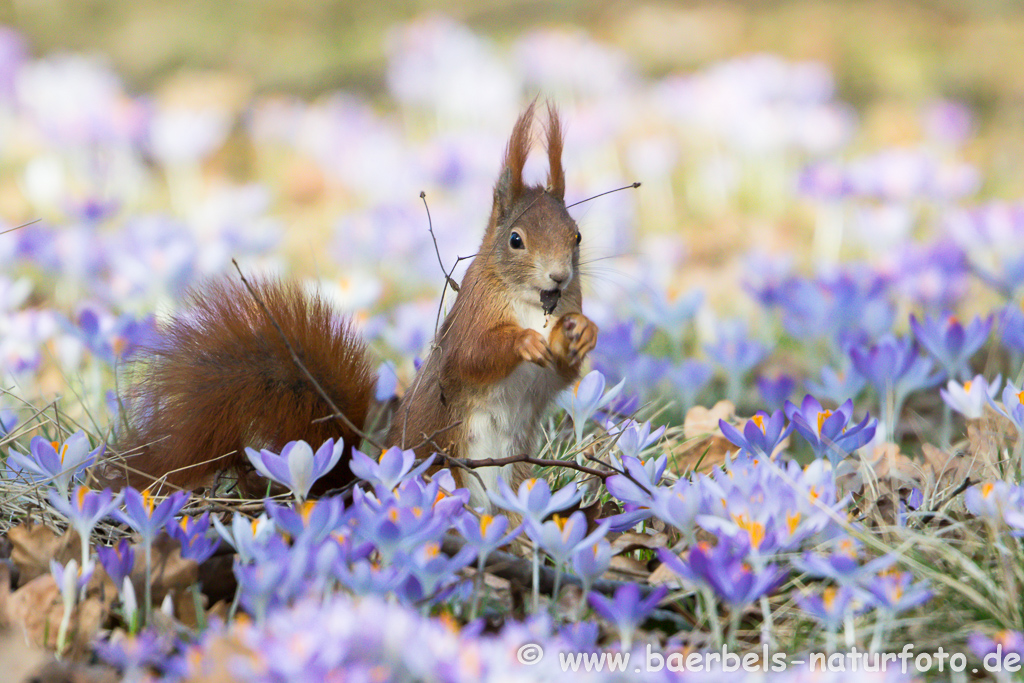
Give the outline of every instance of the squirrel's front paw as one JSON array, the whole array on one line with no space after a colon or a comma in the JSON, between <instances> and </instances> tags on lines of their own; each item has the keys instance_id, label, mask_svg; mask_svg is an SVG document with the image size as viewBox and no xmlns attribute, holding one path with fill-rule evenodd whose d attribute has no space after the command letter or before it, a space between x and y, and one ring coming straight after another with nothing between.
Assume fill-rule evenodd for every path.
<instances>
[{"instance_id":1,"label":"squirrel's front paw","mask_svg":"<svg viewBox=\"0 0 1024 683\"><path fill-rule=\"evenodd\" d=\"M549 367L553 362L553 355L548 343L540 333L532 329L524 329L516 344L516 351L520 357L527 361L535 363L542 366Z\"/></svg>"},{"instance_id":2,"label":"squirrel's front paw","mask_svg":"<svg viewBox=\"0 0 1024 683\"><path fill-rule=\"evenodd\" d=\"M571 367L577 366L596 345L598 330L598 326L580 313L567 313L559 319L550 334L549 344L556 357Z\"/></svg>"}]
</instances>

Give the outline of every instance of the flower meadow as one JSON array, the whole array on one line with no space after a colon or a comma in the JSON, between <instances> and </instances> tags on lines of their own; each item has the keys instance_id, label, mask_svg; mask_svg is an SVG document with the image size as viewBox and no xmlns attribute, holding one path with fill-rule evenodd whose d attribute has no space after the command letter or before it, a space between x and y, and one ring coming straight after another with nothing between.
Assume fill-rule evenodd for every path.
<instances>
[{"instance_id":1,"label":"flower meadow","mask_svg":"<svg viewBox=\"0 0 1024 683\"><path fill-rule=\"evenodd\" d=\"M922 107L915 144L881 146L865 131L856 108L840 100L828 67L759 53L655 78L643 75L628 56L581 32L539 29L500 45L445 17L430 17L396 27L389 36L385 94L375 101L343 91L308 100L207 80L154 93L133 93L101 59L79 54L33 55L23 36L0 28L0 208L0 398L4 580L0 589L4 647L34 648L87 675L97 670L131 681L264 681L699 680L1011 680L1024 648L1024 204L995 198L999 175L968 160L976 124L969 106L946 99ZM586 373L546 416L541 466L515 490L502 482L486 508L474 508L448 471L405 451L360 445L346 463L340 441L245 452L269 490L266 499L243 500L228 480L202 492L100 488L94 475L119 429L136 350L159 339L160 321L191 285L236 271L295 275L320 288L357 326L381 360L374 419L406 388L446 306L443 265L457 281L482 234L506 134L523 103L539 93L558 104L568 125L565 153L570 210L583 232L584 310L602 329ZM311 498L313 483L333 467L351 468L359 483L341 493ZM880 657L909 649L910 666L880 669ZM721 657L700 670L689 662L724 648L745 664ZM622 671L601 656L628 654ZM588 198L639 181L639 188ZM815 652L832 670L813 670Z\"/></svg>"}]
</instances>

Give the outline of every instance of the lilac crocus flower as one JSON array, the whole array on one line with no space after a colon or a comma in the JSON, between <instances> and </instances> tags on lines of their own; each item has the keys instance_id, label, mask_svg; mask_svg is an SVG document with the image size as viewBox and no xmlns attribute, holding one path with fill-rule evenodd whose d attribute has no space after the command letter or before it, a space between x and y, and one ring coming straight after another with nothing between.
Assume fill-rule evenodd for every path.
<instances>
[{"instance_id":1,"label":"lilac crocus flower","mask_svg":"<svg viewBox=\"0 0 1024 683\"><path fill-rule=\"evenodd\" d=\"M572 555L572 567L575 574L580 577L583 583L583 590L584 594L588 593L592 583L606 572L610 565L613 552L610 544L607 540L602 538L592 545L588 546L581 545Z\"/></svg>"},{"instance_id":2,"label":"lilac crocus flower","mask_svg":"<svg viewBox=\"0 0 1024 683\"><path fill-rule=\"evenodd\" d=\"M99 546L96 551L100 562L107 574L119 588L123 585L124 579L130 575L134 567L135 553L127 538L122 538L117 545L111 547L105 546Z\"/></svg>"},{"instance_id":3,"label":"lilac crocus flower","mask_svg":"<svg viewBox=\"0 0 1024 683\"><path fill-rule=\"evenodd\" d=\"M619 424L609 420L604 423L605 428L609 435L616 438L615 447L625 456L636 458L640 458L640 453L648 447L657 442L666 430L665 425L652 431L650 421L640 422L629 419Z\"/></svg>"},{"instance_id":4,"label":"lilac crocus flower","mask_svg":"<svg viewBox=\"0 0 1024 683\"><path fill-rule=\"evenodd\" d=\"M882 421L885 427L887 440L891 441L895 431L895 422L899 417L905 399L913 392L935 386L943 376L942 371L932 372L933 362L920 354L914 344L908 339L899 340L887 334L876 345L852 347L849 352L854 368L872 385L880 402ZM890 404L890 391L893 396Z\"/></svg>"},{"instance_id":5,"label":"lilac crocus flower","mask_svg":"<svg viewBox=\"0 0 1024 683\"><path fill-rule=\"evenodd\" d=\"M428 469L433 462L435 456L431 456L423 461L420 465L414 467L416 457L414 451L392 447L382 452L379 463L375 461L357 449L353 449L352 457L349 463L350 469L357 477L389 491L393 490L403 481L419 476Z\"/></svg>"},{"instance_id":6,"label":"lilac crocus flower","mask_svg":"<svg viewBox=\"0 0 1024 683\"><path fill-rule=\"evenodd\" d=\"M593 370L584 377L571 389L560 394L556 400L559 406L567 412L573 421L576 443L581 443L583 439L583 432L588 421L599 410L607 405L617 397L624 387L625 378L606 392L606 381L604 376L601 372Z\"/></svg>"},{"instance_id":7,"label":"lilac crocus flower","mask_svg":"<svg viewBox=\"0 0 1024 683\"><path fill-rule=\"evenodd\" d=\"M789 571L769 563L756 570L745 561L751 547L746 537L722 535L714 548L710 548L706 543L699 543L691 549L686 562L666 548L658 549L659 558L677 575L702 584L712 589L717 596L736 609L741 609L777 589L787 578Z\"/></svg>"},{"instance_id":8,"label":"lilac crocus flower","mask_svg":"<svg viewBox=\"0 0 1024 683\"><path fill-rule=\"evenodd\" d=\"M578 548L594 544L598 539L603 538L609 528L608 522L603 522L588 536L586 515L578 510L567 517L555 515L551 520L541 523L529 518L526 523L527 534L535 542L554 560L556 567L562 567Z\"/></svg>"},{"instance_id":9,"label":"lilac crocus flower","mask_svg":"<svg viewBox=\"0 0 1024 683\"><path fill-rule=\"evenodd\" d=\"M96 459L104 450L104 445L89 451L89 441L84 431L79 431L67 438L63 444L48 441L39 435L30 441L30 454L26 455L10 450L7 464L13 476L22 476L33 482L51 482L65 499L69 497L71 481L81 475L83 471L94 463Z\"/></svg>"},{"instance_id":10,"label":"lilac crocus flower","mask_svg":"<svg viewBox=\"0 0 1024 683\"><path fill-rule=\"evenodd\" d=\"M1005 307L1000 315L998 332L1003 345L1017 354L1024 353L1024 310L1018 305L1011 303Z\"/></svg>"},{"instance_id":11,"label":"lilac crocus flower","mask_svg":"<svg viewBox=\"0 0 1024 683\"><path fill-rule=\"evenodd\" d=\"M811 446L817 458L828 457L834 473L838 467L839 463L843 458L871 441L875 434L878 421L871 421L870 415L866 415L860 423L852 424L853 402L849 399L834 411L824 409L816 399L807 394L799 407L786 400L785 411L796 430Z\"/></svg>"},{"instance_id":12,"label":"lilac crocus flower","mask_svg":"<svg viewBox=\"0 0 1024 683\"><path fill-rule=\"evenodd\" d=\"M221 538L235 550L243 563L250 563L276 533L274 522L269 519L266 513L261 514L257 519L251 519L239 512L233 514L230 528L226 527L216 516L212 518L213 524Z\"/></svg>"},{"instance_id":13,"label":"lilac crocus flower","mask_svg":"<svg viewBox=\"0 0 1024 683\"><path fill-rule=\"evenodd\" d=\"M1010 671L1003 666L1009 664L1019 666L1021 661L1024 657L1024 635L1020 631L1002 630L989 637L977 632L970 635L968 639L968 644L974 655L982 660L987 670L992 671ZM1007 657L1012 655L1016 658L1007 661Z\"/></svg>"},{"instance_id":14,"label":"lilac crocus flower","mask_svg":"<svg viewBox=\"0 0 1024 683\"><path fill-rule=\"evenodd\" d=\"M1002 382L1001 375L997 375L991 384L982 375L976 375L972 380L968 380L961 384L953 379L949 381L946 389L940 389L940 395L948 406L968 419L978 419L982 417L985 407L993 401Z\"/></svg>"},{"instance_id":15,"label":"lilac crocus flower","mask_svg":"<svg viewBox=\"0 0 1024 683\"><path fill-rule=\"evenodd\" d=\"M802 610L822 624L830 631L835 631L839 629L848 615L862 611L865 607L859 591L848 585L843 585L838 587L830 586L823 589L821 593L803 593L794 597L795 601Z\"/></svg>"},{"instance_id":16,"label":"lilac crocus flower","mask_svg":"<svg viewBox=\"0 0 1024 683\"><path fill-rule=\"evenodd\" d=\"M932 596L932 592L928 588L927 580L911 585L914 576L909 572L902 572L889 570L880 574L864 584L864 588L873 596L876 607L894 613L903 611L920 605L928 601Z\"/></svg>"},{"instance_id":17,"label":"lilac crocus flower","mask_svg":"<svg viewBox=\"0 0 1024 683\"><path fill-rule=\"evenodd\" d=\"M525 518L539 522L554 513L562 511L575 505L581 500L584 492L578 488L575 483L571 483L552 493L546 480L533 478L522 482L519 487L517 493L513 493L508 484L502 479L498 479L498 492L487 491L490 501L499 508L520 514Z\"/></svg>"},{"instance_id":18,"label":"lilac crocus flower","mask_svg":"<svg viewBox=\"0 0 1024 683\"><path fill-rule=\"evenodd\" d=\"M307 501L293 506L276 504L268 499L265 503L265 509L277 528L295 538L306 538L319 543L344 524L345 517L344 502L340 496L332 496L313 501Z\"/></svg>"},{"instance_id":19,"label":"lilac crocus flower","mask_svg":"<svg viewBox=\"0 0 1024 683\"><path fill-rule=\"evenodd\" d=\"M93 530L100 521L114 512L121 502L122 494L115 496L110 489L105 489L101 492L95 492L84 486L79 486L70 501L55 490L50 490L48 498L50 504L67 519L73 528L78 532L82 546L82 567L89 562L89 542Z\"/></svg>"},{"instance_id":20,"label":"lilac crocus flower","mask_svg":"<svg viewBox=\"0 0 1024 683\"><path fill-rule=\"evenodd\" d=\"M866 380L863 376L849 368L837 371L827 366L821 369L820 381L810 380L806 382L807 388L815 395L833 402L837 405L848 399L855 399L861 392L866 385Z\"/></svg>"},{"instance_id":21,"label":"lilac crocus flower","mask_svg":"<svg viewBox=\"0 0 1024 683\"><path fill-rule=\"evenodd\" d=\"M917 339L941 364L950 378L966 379L970 375L968 362L971 356L980 349L987 339L993 323L992 315L983 320L976 316L965 328L954 316L936 317L928 317L922 321L918 321L915 316L910 315L910 325Z\"/></svg>"},{"instance_id":22,"label":"lilac crocus flower","mask_svg":"<svg viewBox=\"0 0 1024 683\"><path fill-rule=\"evenodd\" d=\"M300 503L307 498L313 483L333 468L339 462L344 450L343 440L339 438L336 444L333 439L329 439L314 453L310 445L304 441L294 441L286 444L279 455L265 449L258 452L251 448L245 448L246 454L253 465L261 475L288 488Z\"/></svg>"},{"instance_id":23,"label":"lilac crocus flower","mask_svg":"<svg viewBox=\"0 0 1024 683\"><path fill-rule=\"evenodd\" d=\"M851 539L842 539L830 554L824 556L809 552L792 560L792 564L797 570L802 571L813 577L828 578L842 585L860 585L876 574L889 568L897 560L895 556L887 554L862 564L859 558L860 552L859 545Z\"/></svg>"},{"instance_id":24,"label":"lilac crocus flower","mask_svg":"<svg viewBox=\"0 0 1024 683\"><path fill-rule=\"evenodd\" d=\"M756 381L757 388L762 398L769 409L774 411L782 408L793 392L796 388L796 380L788 375L781 374L774 378L766 376L759 377Z\"/></svg>"},{"instance_id":25,"label":"lilac crocus flower","mask_svg":"<svg viewBox=\"0 0 1024 683\"><path fill-rule=\"evenodd\" d=\"M154 497L147 489L141 492L129 486L124 489L122 493L125 509L114 511L113 516L131 527L142 536L144 543L150 543L163 528L166 523L178 514L192 493L185 491L179 491L168 496L158 504L154 504Z\"/></svg>"},{"instance_id":26,"label":"lilac crocus flower","mask_svg":"<svg viewBox=\"0 0 1024 683\"><path fill-rule=\"evenodd\" d=\"M605 480L605 486L609 493L625 504L625 512L607 519L613 531L620 531L630 528L638 522L651 517L653 513L652 509L658 490L658 484L667 466L667 454L656 459L652 458L645 463L633 457L623 457L621 463L624 473L612 475Z\"/></svg>"},{"instance_id":27,"label":"lilac crocus flower","mask_svg":"<svg viewBox=\"0 0 1024 683\"><path fill-rule=\"evenodd\" d=\"M0 439L4 438L14 430L19 421L15 411L6 409L0 409Z\"/></svg>"},{"instance_id":28,"label":"lilac crocus flower","mask_svg":"<svg viewBox=\"0 0 1024 683\"><path fill-rule=\"evenodd\" d=\"M221 543L215 531L211 537L211 527L209 511L198 517L184 516L178 524L172 519L166 523L165 528L169 535L180 543L180 554L182 558L193 560L201 564L211 557Z\"/></svg>"},{"instance_id":29,"label":"lilac crocus flower","mask_svg":"<svg viewBox=\"0 0 1024 683\"><path fill-rule=\"evenodd\" d=\"M995 410L1012 422L1017 429L1023 440L1024 438L1024 391L1017 387L1012 381L1008 380L1002 392L1002 403L1000 404L990 399L989 403Z\"/></svg>"},{"instance_id":30,"label":"lilac crocus flower","mask_svg":"<svg viewBox=\"0 0 1024 683\"><path fill-rule=\"evenodd\" d=\"M696 405L698 397L711 380L714 373L710 364L696 359L687 359L668 370L668 377L671 384L680 395L682 407L684 411Z\"/></svg>"},{"instance_id":31,"label":"lilac crocus flower","mask_svg":"<svg viewBox=\"0 0 1024 683\"><path fill-rule=\"evenodd\" d=\"M632 645L632 638L637 628L646 619L668 592L667 588L663 586L654 590L646 597L642 597L638 586L633 583L628 583L616 589L613 599L596 593L591 593L588 598L591 605L599 615L614 623L619 633L622 651L629 651Z\"/></svg>"},{"instance_id":32,"label":"lilac crocus flower","mask_svg":"<svg viewBox=\"0 0 1024 683\"><path fill-rule=\"evenodd\" d=\"M456 521L455 526L467 543L476 550L478 557L485 559L491 552L508 543L520 533L522 526L517 527L508 532L509 522L508 518L502 515L481 514L478 520L473 514L464 514Z\"/></svg>"},{"instance_id":33,"label":"lilac crocus flower","mask_svg":"<svg viewBox=\"0 0 1024 683\"><path fill-rule=\"evenodd\" d=\"M723 325L715 344L705 346L705 352L727 376L727 397L735 403L739 401L743 378L769 355L769 350L763 343L749 338L743 324Z\"/></svg>"},{"instance_id":34,"label":"lilac crocus flower","mask_svg":"<svg viewBox=\"0 0 1024 683\"><path fill-rule=\"evenodd\" d=\"M777 410L770 417L763 411L758 411L744 426L742 434L734 427L722 419L718 423L724 436L732 443L752 456L770 458L783 440L789 436L794 427L793 423L786 427L786 419L782 410Z\"/></svg>"}]
</instances>

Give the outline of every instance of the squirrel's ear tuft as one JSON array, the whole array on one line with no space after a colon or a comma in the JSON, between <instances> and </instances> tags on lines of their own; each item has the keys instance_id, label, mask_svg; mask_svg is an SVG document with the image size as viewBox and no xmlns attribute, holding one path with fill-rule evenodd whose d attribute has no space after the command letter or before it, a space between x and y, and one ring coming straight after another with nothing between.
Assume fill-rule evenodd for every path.
<instances>
[{"instance_id":1,"label":"squirrel's ear tuft","mask_svg":"<svg viewBox=\"0 0 1024 683\"><path fill-rule=\"evenodd\" d=\"M549 164L549 171L547 183L547 193L564 202L565 181L562 163L563 139L563 132L557 108L549 101L547 105L548 114L547 137L547 149Z\"/></svg>"},{"instance_id":2,"label":"squirrel's ear tuft","mask_svg":"<svg viewBox=\"0 0 1024 683\"><path fill-rule=\"evenodd\" d=\"M495 208L500 216L505 216L515 201L522 196L524 189L523 170L532 140L532 127L535 103L531 103L521 114L515 124L506 148L503 166L494 191Z\"/></svg>"}]
</instances>

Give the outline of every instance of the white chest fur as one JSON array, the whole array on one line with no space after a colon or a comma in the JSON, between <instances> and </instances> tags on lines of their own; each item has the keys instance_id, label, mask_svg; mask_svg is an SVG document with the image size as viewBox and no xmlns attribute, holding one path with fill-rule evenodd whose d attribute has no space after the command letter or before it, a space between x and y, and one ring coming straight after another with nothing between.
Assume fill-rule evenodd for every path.
<instances>
[{"instance_id":1,"label":"white chest fur","mask_svg":"<svg viewBox=\"0 0 1024 683\"><path fill-rule=\"evenodd\" d=\"M542 415L558 391L564 388L565 382L555 371L524 361L507 377L493 385L466 420L468 435L466 457L471 459L504 458L522 453L535 454ZM517 306L516 311L521 327L531 328L547 337L557 315L545 316L540 306ZM480 468L476 470L488 490L496 490L499 475L508 481L512 471L511 465L500 468ZM484 488L474 476L467 477L472 506L490 507Z\"/></svg>"}]
</instances>

